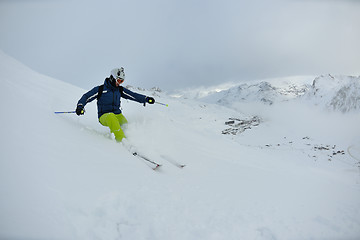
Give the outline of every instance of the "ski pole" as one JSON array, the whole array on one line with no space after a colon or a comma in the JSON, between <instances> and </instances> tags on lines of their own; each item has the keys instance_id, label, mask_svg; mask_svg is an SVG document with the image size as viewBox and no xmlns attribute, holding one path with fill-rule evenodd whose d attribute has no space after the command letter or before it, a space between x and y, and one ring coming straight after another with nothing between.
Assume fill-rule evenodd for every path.
<instances>
[{"instance_id":1,"label":"ski pole","mask_svg":"<svg viewBox=\"0 0 360 240\"><path fill-rule=\"evenodd\" d=\"M76 111L66 111L68 112L64 111L66 112L54 112L55 114L59 114L72 113L76 113Z\"/></svg>"},{"instance_id":2,"label":"ski pole","mask_svg":"<svg viewBox=\"0 0 360 240\"><path fill-rule=\"evenodd\" d=\"M159 102L155 102L155 103L168 107L168 104L161 103Z\"/></svg>"}]
</instances>

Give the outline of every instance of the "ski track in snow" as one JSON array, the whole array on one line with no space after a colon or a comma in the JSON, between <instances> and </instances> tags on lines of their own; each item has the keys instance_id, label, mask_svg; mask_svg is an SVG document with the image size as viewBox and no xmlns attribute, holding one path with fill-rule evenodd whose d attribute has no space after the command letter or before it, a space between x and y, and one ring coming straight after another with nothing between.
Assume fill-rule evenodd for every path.
<instances>
[{"instance_id":1,"label":"ski track in snow","mask_svg":"<svg viewBox=\"0 0 360 240\"><path fill-rule=\"evenodd\" d=\"M0 52L1 106L3 113L1 128L0 178L0 239L216 239L254 239L258 240L305 239L360 239L360 181L359 162L349 152L359 157L359 113L331 113L300 103L286 102L269 106L249 103L238 103L229 107L197 100L171 97L165 93L150 91L140 91L147 95L154 95L156 100L169 104L169 108L159 105L143 105L122 99L123 111L129 122L125 130L127 136L126 143L142 154L163 164L157 172L147 167L121 144L115 142L107 129L98 123L95 102L87 104L85 116L78 117L74 114L55 115L53 111L65 111L74 109L79 98L87 91L37 73ZM225 124L230 118L249 119L256 115L261 119L259 124L236 135L221 134L229 126ZM184 168L177 167L165 160L162 156L169 156L175 161L185 164ZM24 76L28 79L19 88L18 81Z\"/></svg>"}]
</instances>

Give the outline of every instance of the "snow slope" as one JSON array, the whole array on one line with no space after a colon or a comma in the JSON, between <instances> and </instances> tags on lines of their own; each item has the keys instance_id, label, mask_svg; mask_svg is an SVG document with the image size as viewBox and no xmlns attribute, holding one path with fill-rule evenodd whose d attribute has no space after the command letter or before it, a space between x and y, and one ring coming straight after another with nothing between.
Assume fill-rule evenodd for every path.
<instances>
[{"instance_id":1,"label":"snow slope","mask_svg":"<svg viewBox=\"0 0 360 240\"><path fill-rule=\"evenodd\" d=\"M1 116L0 183L0 239L218 239L360 239L360 180L358 161L346 152L349 147L356 158L360 140L359 113L343 114L324 112L300 103L287 102L270 106L246 103L233 109L189 99L175 98L158 91L139 91L148 95L154 95L157 101L168 103L169 107L154 105L144 107L138 103L123 101L124 114L130 122L126 130L128 144L134 144L140 152L164 164L158 171L154 171L143 162L133 156L121 144L114 142L107 129L98 123L95 102L86 106L86 115L79 117L73 114L54 115L53 111L68 111L74 109L77 101L86 90L78 88L35 72L0 51ZM258 115L261 123L237 135L221 134L230 118L245 119ZM177 168L160 156L167 156L187 165L184 169Z\"/></svg>"}]
</instances>

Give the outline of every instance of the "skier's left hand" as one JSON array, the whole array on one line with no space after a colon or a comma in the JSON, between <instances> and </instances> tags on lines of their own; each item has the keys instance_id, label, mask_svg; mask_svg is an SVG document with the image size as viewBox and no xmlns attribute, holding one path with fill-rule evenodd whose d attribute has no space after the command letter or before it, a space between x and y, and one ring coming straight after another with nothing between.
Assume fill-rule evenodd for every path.
<instances>
[{"instance_id":1,"label":"skier's left hand","mask_svg":"<svg viewBox=\"0 0 360 240\"><path fill-rule=\"evenodd\" d=\"M150 104L154 104L155 103L155 99L152 97L146 97L146 102Z\"/></svg>"}]
</instances>

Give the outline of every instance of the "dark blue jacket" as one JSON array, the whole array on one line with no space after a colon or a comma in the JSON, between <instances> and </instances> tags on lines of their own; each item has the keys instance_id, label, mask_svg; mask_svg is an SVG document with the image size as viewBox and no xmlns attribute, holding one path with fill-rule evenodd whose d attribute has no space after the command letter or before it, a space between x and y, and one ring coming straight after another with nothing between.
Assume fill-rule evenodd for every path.
<instances>
[{"instance_id":1,"label":"dark blue jacket","mask_svg":"<svg viewBox=\"0 0 360 240\"><path fill-rule=\"evenodd\" d=\"M104 82L103 91L100 97L97 101L98 113L98 118L100 118L103 114L111 112L116 114L120 114L121 112L120 108L121 102L120 98L122 97L128 99L142 103L146 103L146 96L144 95L133 92L121 86L120 87L116 87L111 84L108 77ZM97 86L83 95L79 101L77 105L81 105L84 107L88 103L98 98L99 86Z\"/></svg>"}]
</instances>

